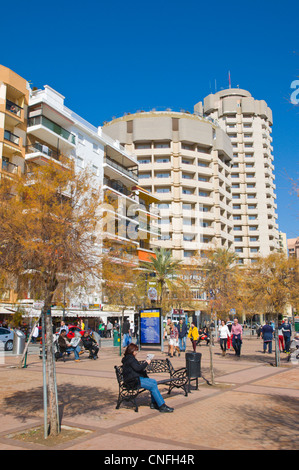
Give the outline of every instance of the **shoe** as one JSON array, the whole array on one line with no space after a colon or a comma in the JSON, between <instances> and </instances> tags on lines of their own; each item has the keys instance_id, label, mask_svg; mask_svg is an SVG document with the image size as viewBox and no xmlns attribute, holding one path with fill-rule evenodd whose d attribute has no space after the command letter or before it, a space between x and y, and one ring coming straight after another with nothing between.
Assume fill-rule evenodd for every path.
<instances>
[{"instance_id":1,"label":"shoe","mask_svg":"<svg viewBox=\"0 0 299 470\"><path fill-rule=\"evenodd\" d=\"M82 351L79 352L79 356L80 355L84 354L85 351L80 350Z\"/></svg>"},{"instance_id":2,"label":"shoe","mask_svg":"<svg viewBox=\"0 0 299 470\"><path fill-rule=\"evenodd\" d=\"M159 408L157 404L152 402L151 401L150 408L151 409L157 409L158 411Z\"/></svg>"},{"instance_id":3,"label":"shoe","mask_svg":"<svg viewBox=\"0 0 299 470\"><path fill-rule=\"evenodd\" d=\"M81 362L80 359L76 359L75 362Z\"/></svg>"},{"instance_id":4,"label":"shoe","mask_svg":"<svg viewBox=\"0 0 299 470\"><path fill-rule=\"evenodd\" d=\"M159 411L163 413L170 413L174 411L174 409L170 407L168 407L164 402L164 404L160 406Z\"/></svg>"}]
</instances>

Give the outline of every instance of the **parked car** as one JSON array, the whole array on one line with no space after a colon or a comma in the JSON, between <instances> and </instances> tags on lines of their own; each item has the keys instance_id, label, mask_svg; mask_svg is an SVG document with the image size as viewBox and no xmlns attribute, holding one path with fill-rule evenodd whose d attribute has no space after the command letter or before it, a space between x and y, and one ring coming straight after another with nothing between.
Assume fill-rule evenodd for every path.
<instances>
[{"instance_id":1,"label":"parked car","mask_svg":"<svg viewBox=\"0 0 299 470\"><path fill-rule=\"evenodd\" d=\"M67 335L68 338L71 339L76 336L83 336L84 332L81 328L75 325L68 325L69 331Z\"/></svg>"},{"instance_id":2,"label":"parked car","mask_svg":"<svg viewBox=\"0 0 299 470\"><path fill-rule=\"evenodd\" d=\"M11 351L13 350L13 346L14 332L6 328L0 327L0 342L4 343L4 347L5 351Z\"/></svg>"}]
</instances>

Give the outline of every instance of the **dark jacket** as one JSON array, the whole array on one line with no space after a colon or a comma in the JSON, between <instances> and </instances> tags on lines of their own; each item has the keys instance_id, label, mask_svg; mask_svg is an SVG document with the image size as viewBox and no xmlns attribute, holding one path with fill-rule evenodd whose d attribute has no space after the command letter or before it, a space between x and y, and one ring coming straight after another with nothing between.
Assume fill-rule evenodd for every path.
<instances>
[{"instance_id":1,"label":"dark jacket","mask_svg":"<svg viewBox=\"0 0 299 470\"><path fill-rule=\"evenodd\" d=\"M146 361L140 362L131 354L129 354L122 359L123 369L123 375L124 383L130 385L130 387L139 388L140 386L140 377L148 377L146 372L146 368L148 364Z\"/></svg>"},{"instance_id":2,"label":"dark jacket","mask_svg":"<svg viewBox=\"0 0 299 470\"><path fill-rule=\"evenodd\" d=\"M292 329L290 324L288 323L283 323L282 326L283 335L286 337L291 337Z\"/></svg>"},{"instance_id":3,"label":"dark jacket","mask_svg":"<svg viewBox=\"0 0 299 470\"><path fill-rule=\"evenodd\" d=\"M62 353L66 351L66 349L70 346L67 344L67 340L60 335L59 334L58 341L58 342L60 350Z\"/></svg>"},{"instance_id":4,"label":"dark jacket","mask_svg":"<svg viewBox=\"0 0 299 470\"><path fill-rule=\"evenodd\" d=\"M266 325L263 326L261 331L262 335L264 341L272 341L273 337L273 330L272 326L266 324Z\"/></svg>"},{"instance_id":5,"label":"dark jacket","mask_svg":"<svg viewBox=\"0 0 299 470\"><path fill-rule=\"evenodd\" d=\"M184 320L182 324L179 323L177 329L178 327L179 338L182 338L186 336L187 334L187 326L185 322L184 323Z\"/></svg>"},{"instance_id":6,"label":"dark jacket","mask_svg":"<svg viewBox=\"0 0 299 470\"><path fill-rule=\"evenodd\" d=\"M98 346L96 341L90 336L84 337L83 335L81 339L83 344L83 345L85 349L89 350L93 347Z\"/></svg>"},{"instance_id":7,"label":"dark jacket","mask_svg":"<svg viewBox=\"0 0 299 470\"><path fill-rule=\"evenodd\" d=\"M125 321L123 324L122 333L125 334L129 334L130 330L130 323L129 321Z\"/></svg>"}]
</instances>

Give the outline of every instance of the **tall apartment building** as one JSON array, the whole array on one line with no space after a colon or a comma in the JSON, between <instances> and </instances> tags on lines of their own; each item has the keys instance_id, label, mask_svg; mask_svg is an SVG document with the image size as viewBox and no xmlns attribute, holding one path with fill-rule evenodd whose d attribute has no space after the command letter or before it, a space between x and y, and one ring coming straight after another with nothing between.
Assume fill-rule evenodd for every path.
<instances>
[{"instance_id":1,"label":"tall apartment building","mask_svg":"<svg viewBox=\"0 0 299 470\"><path fill-rule=\"evenodd\" d=\"M186 260L198 251L214 246L233 248L232 196L231 192L230 169L233 154L231 142L226 133L214 122L194 114L168 111L160 112L154 111L127 115L105 124L103 131L111 137L120 141L128 151L137 155L139 170L139 182L146 189L162 201L158 204L161 217L161 240L157 243L172 250L173 257Z\"/></svg>"},{"instance_id":2,"label":"tall apartment building","mask_svg":"<svg viewBox=\"0 0 299 470\"><path fill-rule=\"evenodd\" d=\"M26 80L4 66L0 65L0 183L2 178L13 178L24 172L25 162L26 131L27 125L27 110L29 95L29 87ZM16 297L12 289L4 289L0 291L0 301L14 302Z\"/></svg>"},{"instance_id":3,"label":"tall apartment building","mask_svg":"<svg viewBox=\"0 0 299 470\"><path fill-rule=\"evenodd\" d=\"M231 171L232 206L234 230L234 238L235 250L239 256L240 264L253 263L259 255L266 256L279 248L279 240L276 209L276 196L275 192L272 138L272 113L265 101L254 99L248 91L237 89L228 89L208 96L204 99L204 103L197 103L194 108L196 113L216 120L229 137L233 147L233 159Z\"/></svg>"}]
</instances>

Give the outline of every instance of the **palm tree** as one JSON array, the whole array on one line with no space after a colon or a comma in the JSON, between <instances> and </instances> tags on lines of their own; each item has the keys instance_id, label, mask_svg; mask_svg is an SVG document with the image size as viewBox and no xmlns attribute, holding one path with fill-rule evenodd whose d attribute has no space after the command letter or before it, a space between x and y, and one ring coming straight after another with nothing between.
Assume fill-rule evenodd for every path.
<instances>
[{"instance_id":1,"label":"palm tree","mask_svg":"<svg viewBox=\"0 0 299 470\"><path fill-rule=\"evenodd\" d=\"M154 256L151 256L149 262L144 262L140 265L144 273L147 274L155 273L156 277L157 284L159 289L158 290L160 294L159 299L159 303L162 307L162 304L165 294L167 288L169 289L173 288L182 263L180 260L176 260L172 258L171 251L167 250L164 248L154 248Z\"/></svg>"}]
</instances>

